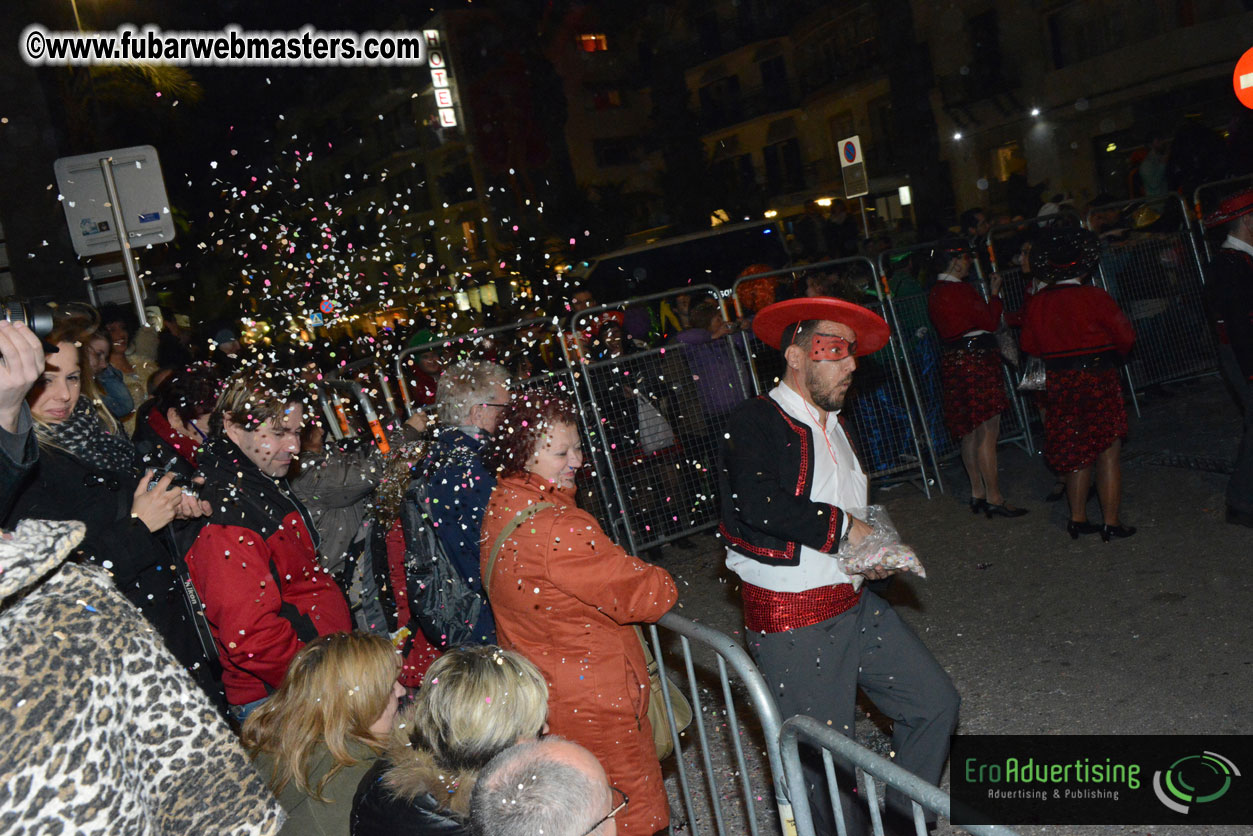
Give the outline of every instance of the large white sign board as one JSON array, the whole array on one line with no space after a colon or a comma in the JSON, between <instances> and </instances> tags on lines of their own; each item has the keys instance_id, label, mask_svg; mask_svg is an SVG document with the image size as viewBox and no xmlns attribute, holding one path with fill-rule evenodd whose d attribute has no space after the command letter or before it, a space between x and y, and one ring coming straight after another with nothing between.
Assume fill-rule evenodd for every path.
<instances>
[{"instance_id":1,"label":"large white sign board","mask_svg":"<svg viewBox=\"0 0 1253 836\"><path fill-rule=\"evenodd\" d=\"M175 229L156 148L149 145L100 152L58 159L53 165L75 252L80 258L118 251L120 247L112 208L109 202L100 160L111 158L126 235L132 248L170 242L174 239Z\"/></svg>"}]
</instances>

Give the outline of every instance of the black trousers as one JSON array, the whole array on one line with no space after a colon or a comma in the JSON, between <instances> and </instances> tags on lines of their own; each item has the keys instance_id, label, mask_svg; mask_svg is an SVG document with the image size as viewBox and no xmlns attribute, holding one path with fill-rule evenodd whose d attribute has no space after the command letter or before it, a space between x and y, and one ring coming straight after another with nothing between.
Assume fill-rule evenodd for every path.
<instances>
[{"instance_id":1,"label":"black trousers","mask_svg":"<svg viewBox=\"0 0 1253 836\"><path fill-rule=\"evenodd\" d=\"M897 765L938 786L949 751L949 738L956 728L960 698L950 678L911 628L903 622L888 603L864 587L861 599L855 607L829 620L805 628L774 634L748 633L749 650L776 697L783 719L800 714L818 719L852 738L855 732L856 692L859 686L875 706L894 721L892 740ZM820 753L801 750L816 831L836 833ZM851 771L844 765L838 782L850 834L864 830L865 812L853 801ZM889 789L886 801L891 809L911 816L909 799Z\"/></svg>"}]
</instances>

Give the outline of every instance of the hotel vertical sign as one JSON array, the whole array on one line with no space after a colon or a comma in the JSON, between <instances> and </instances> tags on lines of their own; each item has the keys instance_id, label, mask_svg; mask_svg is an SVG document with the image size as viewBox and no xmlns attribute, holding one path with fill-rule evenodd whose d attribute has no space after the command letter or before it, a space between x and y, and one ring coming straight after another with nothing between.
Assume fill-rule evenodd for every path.
<instances>
[{"instance_id":1,"label":"hotel vertical sign","mask_svg":"<svg viewBox=\"0 0 1253 836\"><path fill-rule=\"evenodd\" d=\"M456 127L458 123L456 111L457 101L455 83L452 79L445 53L445 46L442 41L442 36L440 30L424 30L423 34L426 42L428 64L439 121L441 127Z\"/></svg>"}]
</instances>

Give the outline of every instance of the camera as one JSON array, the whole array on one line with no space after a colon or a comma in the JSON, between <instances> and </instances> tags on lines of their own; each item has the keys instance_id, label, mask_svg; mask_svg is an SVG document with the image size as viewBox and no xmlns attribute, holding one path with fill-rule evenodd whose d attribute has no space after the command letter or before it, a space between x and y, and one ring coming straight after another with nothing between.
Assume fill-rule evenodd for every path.
<instances>
[{"instance_id":1,"label":"camera","mask_svg":"<svg viewBox=\"0 0 1253 836\"><path fill-rule=\"evenodd\" d=\"M53 329L53 309L47 304L40 302L26 301L18 299L11 299L0 303L0 317L11 322L23 322L37 337L47 337Z\"/></svg>"},{"instance_id":2,"label":"camera","mask_svg":"<svg viewBox=\"0 0 1253 836\"><path fill-rule=\"evenodd\" d=\"M175 469L179 458L175 455L162 467L154 469L154 473L147 485L146 491L151 491L155 489L162 478L171 472L175 472L175 478L171 480L168 490L180 490L185 494L192 496L198 496L197 492L198 486L192 478L180 474Z\"/></svg>"}]
</instances>

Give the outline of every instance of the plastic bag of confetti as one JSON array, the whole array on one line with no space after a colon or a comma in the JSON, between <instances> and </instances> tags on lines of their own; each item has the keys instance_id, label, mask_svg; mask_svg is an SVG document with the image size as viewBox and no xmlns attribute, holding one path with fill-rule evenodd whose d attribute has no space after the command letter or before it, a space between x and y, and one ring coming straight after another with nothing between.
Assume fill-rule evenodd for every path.
<instances>
[{"instance_id":1,"label":"plastic bag of confetti","mask_svg":"<svg viewBox=\"0 0 1253 836\"><path fill-rule=\"evenodd\" d=\"M902 570L915 573L925 578L926 572L913 549L900 541L900 537L884 506L875 505L864 508L850 508L845 511L869 525L874 530L855 546L845 541L836 557L843 572L856 579L869 569L884 569L890 571Z\"/></svg>"}]
</instances>

